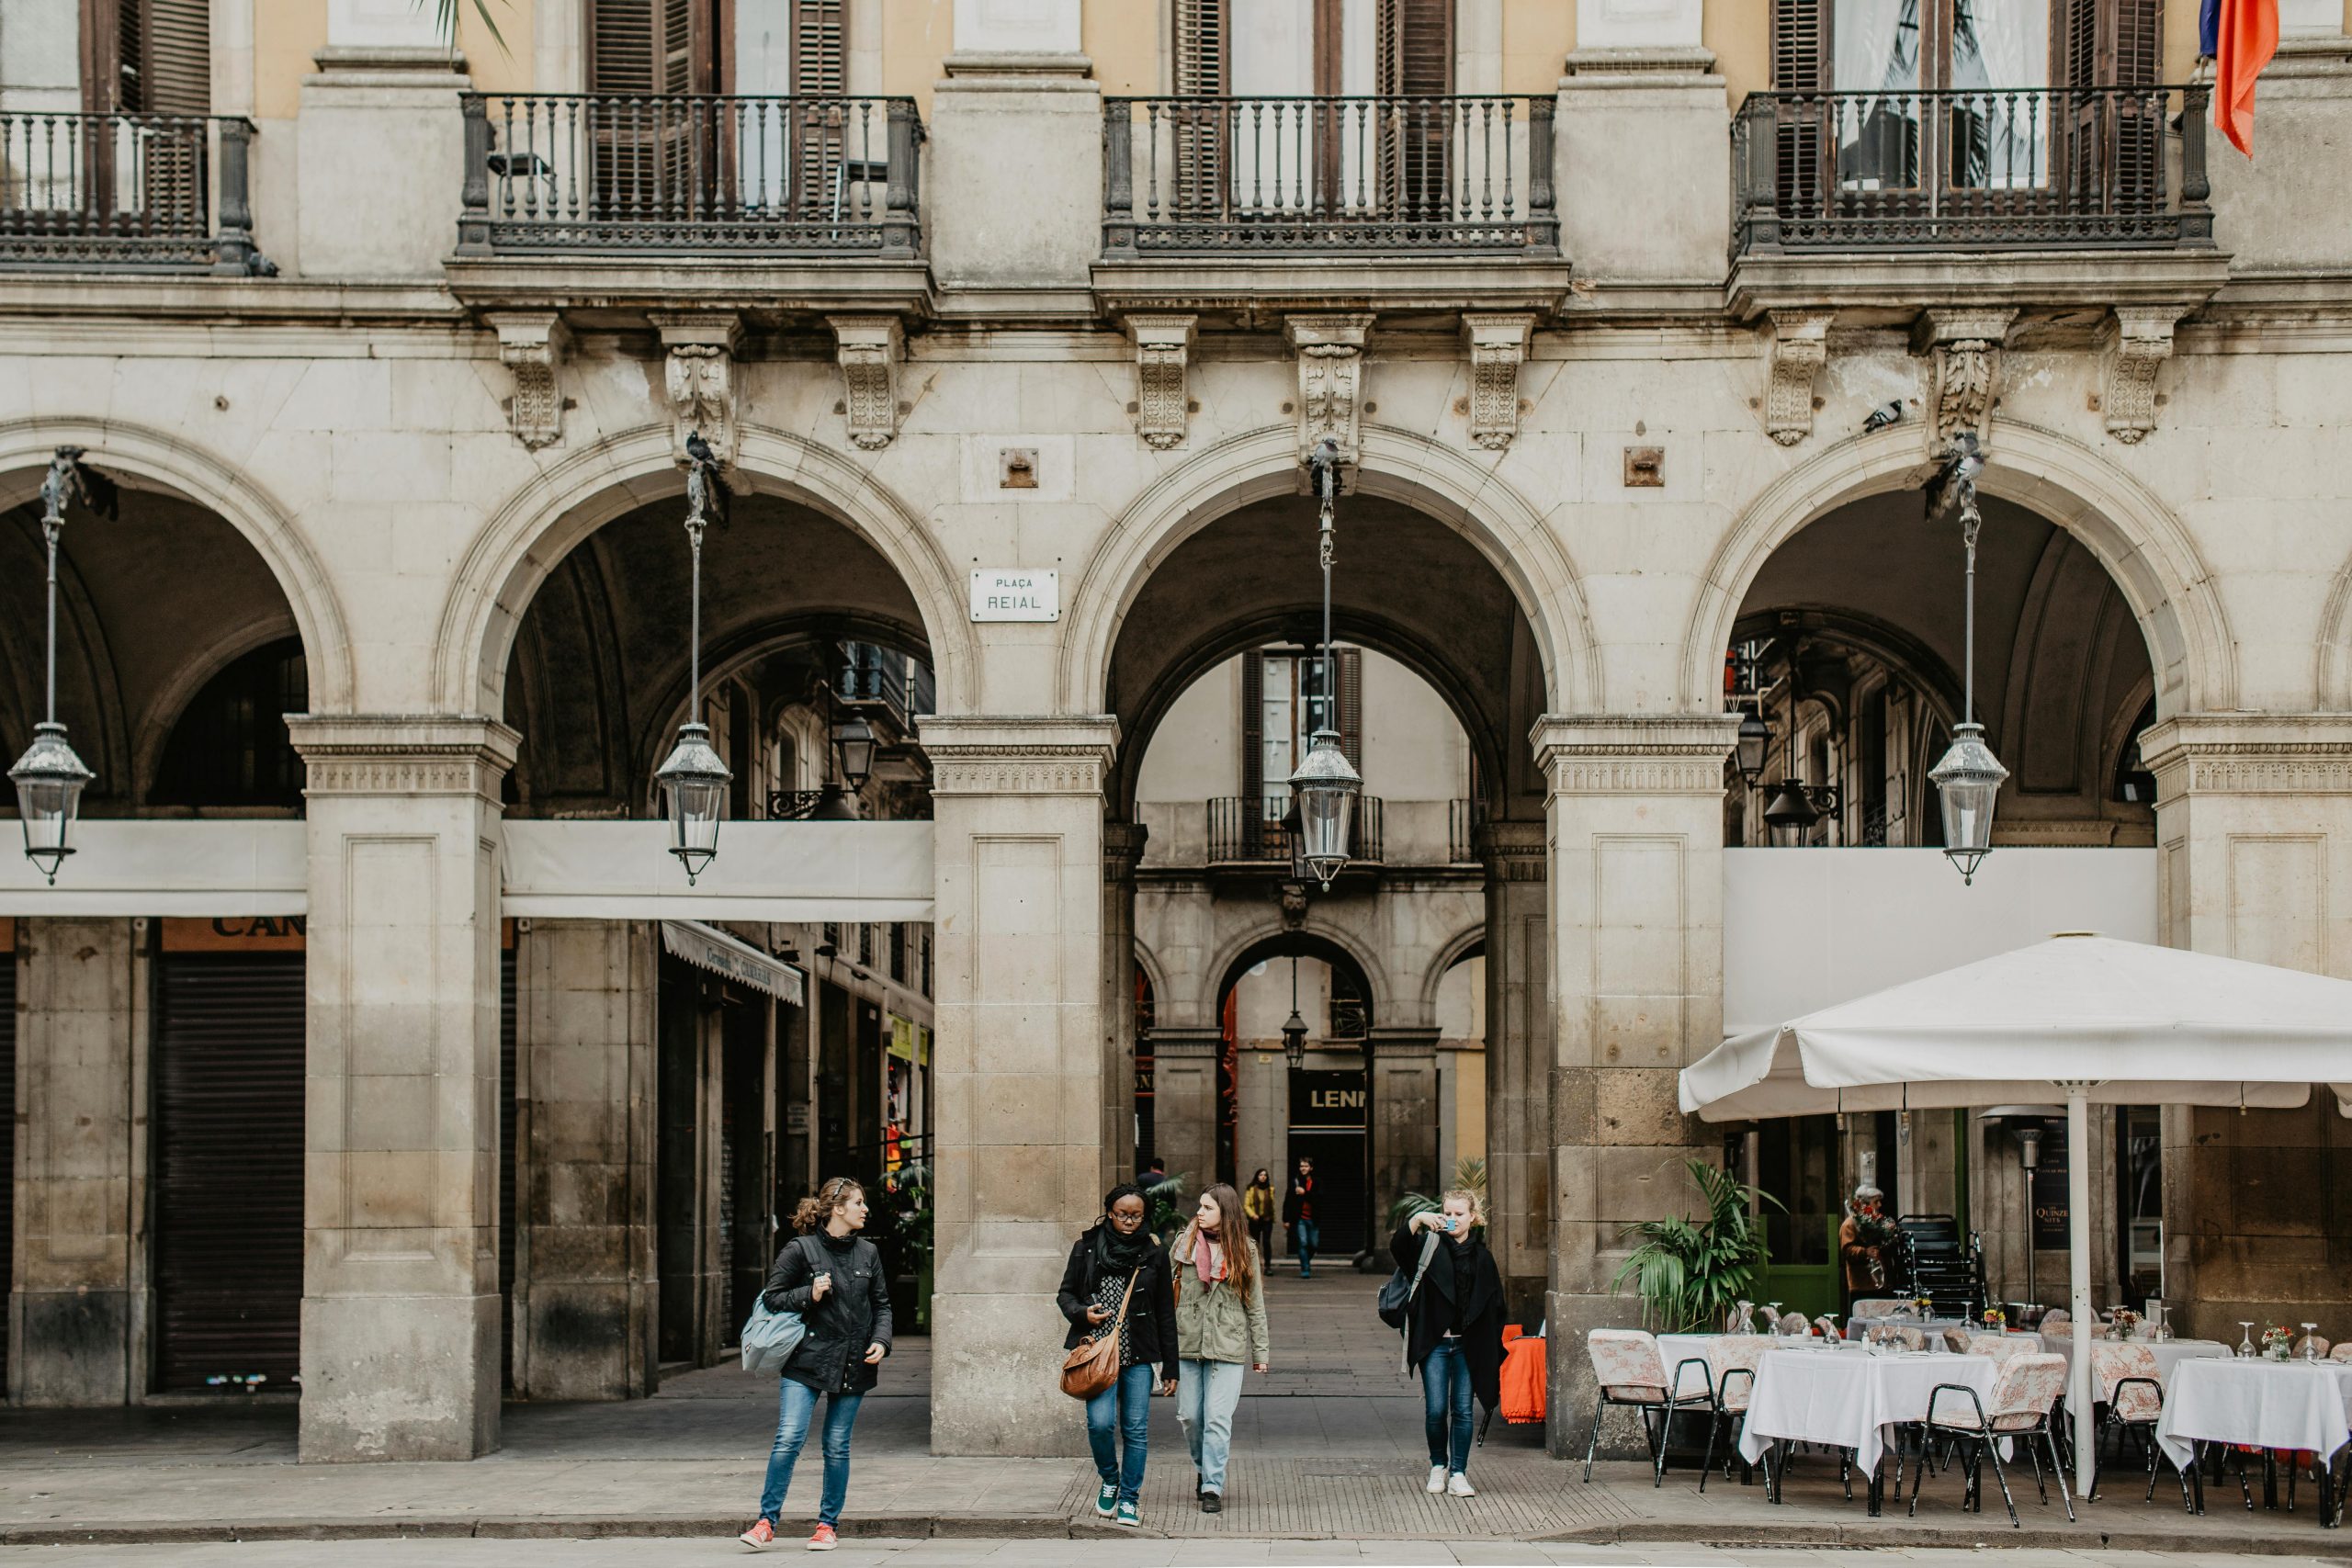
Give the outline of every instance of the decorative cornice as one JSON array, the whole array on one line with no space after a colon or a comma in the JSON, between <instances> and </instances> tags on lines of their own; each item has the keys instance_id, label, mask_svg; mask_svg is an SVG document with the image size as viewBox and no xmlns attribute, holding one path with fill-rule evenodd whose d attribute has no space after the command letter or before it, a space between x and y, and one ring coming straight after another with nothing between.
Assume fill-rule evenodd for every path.
<instances>
[{"instance_id":1,"label":"decorative cornice","mask_svg":"<svg viewBox=\"0 0 2352 1568\"><path fill-rule=\"evenodd\" d=\"M1767 433L1781 446L1794 446L1813 433L1815 378L1827 358L1827 333L1836 312L1828 310L1784 310L1769 312L1772 327L1770 367L1766 400Z\"/></svg>"},{"instance_id":2,"label":"decorative cornice","mask_svg":"<svg viewBox=\"0 0 2352 1568\"><path fill-rule=\"evenodd\" d=\"M665 355L664 389L671 412L674 460L682 467L689 465L686 438L698 433L723 466L732 466L736 458L737 420L732 373L733 357L741 330L741 319L731 311L654 312L647 318L659 331Z\"/></svg>"},{"instance_id":3,"label":"decorative cornice","mask_svg":"<svg viewBox=\"0 0 2352 1568\"><path fill-rule=\"evenodd\" d=\"M1115 746L1117 727L1110 717L930 717L921 720L920 739L932 764L933 795L1101 795Z\"/></svg>"},{"instance_id":4,"label":"decorative cornice","mask_svg":"<svg viewBox=\"0 0 2352 1568\"><path fill-rule=\"evenodd\" d=\"M1222 1054L1224 1041L1221 1031L1216 1029L1165 1026L1138 1031L1138 1046L1148 1042L1156 1065L1161 1060L1189 1057L1213 1058Z\"/></svg>"},{"instance_id":5,"label":"decorative cornice","mask_svg":"<svg viewBox=\"0 0 2352 1568\"><path fill-rule=\"evenodd\" d=\"M1550 798L1571 795L1721 795L1724 760L1736 740L1737 716L1546 716L1537 721L1531 737L1539 765L1548 776Z\"/></svg>"},{"instance_id":6,"label":"decorative cornice","mask_svg":"<svg viewBox=\"0 0 2352 1568\"><path fill-rule=\"evenodd\" d=\"M1147 824L1106 820L1102 827L1105 880L1110 884L1131 882L1144 852L1149 836Z\"/></svg>"},{"instance_id":7,"label":"decorative cornice","mask_svg":"<svg viewBox=\"0 0 2352 1568\"><path fill-rule=\"evenodd\" d=\"M1182 445L1187 435L1190 406L1187 375L1189 352L1194 339L1197 318L1192 314L1129 315L1125 323L1135 352L1137 378L1136 425L1139 437L1153 450L1170 450Z\"/></svg>"},{"instance_id":8,"label":"decorative cornice","mask_svg":"<svg viewBox=\"0 0 2352 1568\"><path fill-rule=\"evenodd\" d=\"M1944 454L1961 431L1973 432L1982 441L1996 396L2001 353L2007 332L2017 312L2014 308L1929 307L1921 314L1913 330L1913 351L1928 355L1931 360L1926 438L1931 457Z\"/></svg>"},{"instance_id":9,"label":"decorative cornice","mask_svg":"<svg viewBox=\"0 0 2352 1568\"><path fill-rule=\"evenodd\" d=\"M845 392L842 409L849 441L862 451L879 451L891 444L897 432L899 414L897 372L904 353L902 326L896 316L833 316L827 319L837 339L837 357L843 378Z\"/></svg>"},{"instance_id":10,"label":"decorative cornice","mask_svg":"<svg viewBox=\"0 0 2352 1568\"><path fill-rule=\"evenodd\" d=\"M1488 450L1508 449L1518 433L1520 415L1519 376L1532 337L1533 314L1465 312L1462 319L1462 333L1470 365L1470 389L1468 400L1469 437L1475 446Z\"/></svg>"},{"instance_id":11,"label":"decorative cornice","mask_svg":"<svg viewBox=\"0 0 2352 1568\"><path fill-rule=\"evenodd\" d=\"M2103 357L2101 407L2109 434L2127 445L2139 443L2156 425L2155 382L2160 365L2173 355L2176 324L2189 308L2183 304L2150 306L2118 305L2102 329L2100 345Z\"/></svg>"},{"instance_id":12,"label":"decorative cornice","mask_svg":"<svg viewBox=\"0 0 2352 1568\"><path fill-rule=\"evenodd\" d=\"M499 800L501 781L514 761L521 736L504 724L482 716L417 715L288 715L286 718L291 742L307 765L306 795L474 795L493 802Z\"/></svg>"},{"instance_id":13,"label":"decorative cornice","mask_svg":"<svg viewBox=\"0 0 2352 1568\"><path fill-rule=\"evenodd\" d=\"M1296 410L1300 457L1303 462L1326 434L1336 440L1342 463L1353 464L1360 459L1363 350L1374 316L1368 314L1285 316L1283 333L1296 353L1298 392Z\"/></svg>"},{"instance_id":14,"label":"decorative cornice","mask_svg":"<svg viewBox=\"0 0 2352 1568\"><path fill-rule=\"evenodd\" d=\"M1478 857L1489 875L1505 882L1542 882L1548 876L1550 825L1544 821L1498 820L1487 822L1476 829L1473 839Z\"/></svg>"},{"instance_id":15,"label":"decorative cornice","mask_svg":"<svg viewBox=\"0 0 2352 1568\"><path fill-rule=\"evenodd\" d=\"M2200 793L2233 794L2352 795L2352 714L2184 716L2153 725L2140 739L2142 761L2157 778L2160 803Z\"/></svg>"},{"instance_id":16,"label":"decorative cornice","mask_svg":"<svg viewBox=\"0 0 2352 1568\"><path fill-rule=\"evenodd\" d=\"M514 375L514 391L507 407L511 432L526 449L536 450L560 441L563 406L559 372L570 348L570 334L557 311L489 312L484 319L497 333L501 360Z\"/></svg>"}]
</instances>

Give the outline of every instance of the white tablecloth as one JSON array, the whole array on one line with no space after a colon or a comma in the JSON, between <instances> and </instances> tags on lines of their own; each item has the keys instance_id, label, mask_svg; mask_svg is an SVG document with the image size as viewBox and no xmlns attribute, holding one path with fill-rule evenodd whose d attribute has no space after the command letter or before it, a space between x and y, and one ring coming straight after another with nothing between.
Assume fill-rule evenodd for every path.
<instances>
[{"instance_id":1,"label":"white tablecloth","mask_svg":"<svg viewBox=\"0 0 2352 1568\"><path fill-rule=\"evenodd\" d=\"M1681 1369L1685 1359L1706 1359L1710 1344L1721 1335L1693 1334L1660 1334L1657 1338L1666 1371L1670 1375L1680 1370L1681 1375L1678 1394L1701 1394L1707 1392L1698 1368ZM1816 1346L1832 1346L1839 1349L1860 1350L1867 1348L1859 1343L1840 1341L1834 1342L1815 1338L1812 1343ZM1804 1343L1795 1337L1788 1337L1793 1343Z\"/></svg>"},{"instance_id":2,"label":"white tablecloth","mask_svg":"<svg viewBox=\"0 0 2352 1568\"><path fill-rule=\"evenodd\" d=\"M2154 1354L2160 1383L2169 1390L2176 1367L2184 1359L2225 1359L2234 1355L2232 1348L2217 1341L2172 1339L2165 1341L2143 1341ZM2042 1338L2045 1348L2066 1359L2071 1366L2073 1346L2071 1336L2043 1335Z\"/></svg>"},{"instance_id":3,"label":"white tablecloth","mask_svg":"<svg viewBox=\"0 0 2352 1568\"><path fill-rule=\"evenodd\" d=\"M2168 1382L2156 1437L2165 1453L2176 1465L2185 1467L2193 1459L2193 1440L2215 1440L2271 1449L2312 1451L2326 1459L2352 1436L2352 1364L2323 1362L2316 1366L2233 1358L2186 1359L2176 1366Z\"/></svg>"},{"instance_id":4,"label":"white tablecloth","mask_svg":"<svg viewBox=\"0 0 2352 1568\"><path fill-rule=\"evenodd\" d=\"M1894 1424L1924 1420L1931 1391L1945 1382L1971 1387L1982 1397L1990 1393L1999 1369L1991 1357L1930 1353L1897 1355L1837 1354L1801 1350L1774 1350L1764 1355L1740 1442L1742 1456L1753 1463L1774 1438L1806 1441L1854 1450L1859 1471L1875 1472L1883 1449L1883 1429ZM1948 1394L1943 1413L1949 1418L1960 1396Z\"/></svg>"}]
</instances>

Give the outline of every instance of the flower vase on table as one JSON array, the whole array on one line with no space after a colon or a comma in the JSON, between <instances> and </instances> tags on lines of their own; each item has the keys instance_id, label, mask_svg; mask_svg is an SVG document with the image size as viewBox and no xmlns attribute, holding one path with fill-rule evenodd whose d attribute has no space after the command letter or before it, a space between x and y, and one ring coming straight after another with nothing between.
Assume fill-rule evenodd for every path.
<instances>
[{"instance_id":1,"label":"flower vase on table","mask_svg":"<svg viewBox=\"0 0 2352 1568\"><path fill-rule=\"evenodd\" d=\"M2128 1341L2134 1337L2142 1321L2139 1314L2119 1306L2110 1315L2109 1336L2112 1340Z\"/></svg>"},{"instance_id":2,"label":"flower vase on table","mask_svg":"<svg viewBox=\"0 0 2352 1568\"><path fill-rule=\"evenodd\" d=\"M2289 1361L2291 1358L2293 1337L2289 1328L2281 1324L2267 1327L2262 1337L2260 1353L2264 1359L2280 1362Z\"/></svg>"}]
</instances>

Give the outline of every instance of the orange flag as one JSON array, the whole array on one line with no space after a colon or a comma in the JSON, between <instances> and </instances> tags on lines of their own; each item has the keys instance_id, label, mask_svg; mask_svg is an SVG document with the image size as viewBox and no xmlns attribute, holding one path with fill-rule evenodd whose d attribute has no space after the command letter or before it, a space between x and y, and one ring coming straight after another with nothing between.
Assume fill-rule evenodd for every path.
<instances>
[{"instance_id":1,"label":"orange flag","mask_svg":"<svg viewBox=\"0 0 2352 1568\"><path fill-rule=\"evenodd\" d=\"M2214 94L2215 122L2238 151L2251 158L2256 78L2276 53L2279 28L2276 0L2219 0L2215 44L2216 75Z\"/></svg>"}]
</instances>

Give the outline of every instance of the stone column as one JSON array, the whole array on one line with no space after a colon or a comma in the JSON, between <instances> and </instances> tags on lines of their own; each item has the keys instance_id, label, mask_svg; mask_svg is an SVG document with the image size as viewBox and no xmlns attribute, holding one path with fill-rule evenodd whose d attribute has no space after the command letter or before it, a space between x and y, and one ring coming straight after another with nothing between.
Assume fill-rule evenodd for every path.
<instances>
[{"instance_id":1,"label":"stone column","mask_svg":"<svg viewBox=\"0 0 2352 1568\"><path fill-rule=\"evenodd\" d=\"M1718 275L1730 233L1724 193L1730 180L1726 85L1702 39L1702 0L1578 0L1577 42L1558 87L1555 164L1564 254L1576 259L1578 273L1609 281L1683 282ZM1611 220L1611 214L1643 212L1640 224Z\"/></svg>"},{"instance_id":2,"label":"stone column","mask_svg":"<svg viewBox=\"0 0 2352 1568\"><path fill-rule=\"evenodd\" d=\"M1438 1164L1438 1129L1437 1029L1430 1026L1374 1026L1371 1042L1373 1127L1374 1232L1368 1244L1378 1254L1385 1239L1382 1229L1390 1206L1407 1190L1437 1196L1450 1181Z\"/></svg>"},{"instance_id":3,"label":"stone column","mask_svg":"<svg viewBox=\"0 0 2352 1568\"><path fill-rule=\"evenodd\" d=\"M1734 739L1736 717L1708 715L1547 716L1535 728L1536 756L1549 781L1555 1037L1551 1101L1554 1213L1547 1319L1557 1353L1550 1359L1550 1449L1565 1456L1586 1429L1594 1393L1582 1345L1589 1328L1637 1323L1639 1304L1611 1288L1626 1250L1619 1237L1629 1222L1689 1212L1694 1198L1680 1166L1699 1139L1678 1109L1678 1072L1721 1041L1723 764Z\"/></svg>"},{"instance_id":4,"label":"stone column","mask_svg":"<svg viewBox=\"0 0 2352 1568\"><path fill-rule=\"evenodd\" d=\"M967 28L967 14L979 8L967 0L956 9L956 51L944 61L945 75L933 88L927 142L923 219L932 268L943 286L986 290L1085 288L1102 246L1103 134L1102 94L1086 56L1076 51L1074 3L1068 47L1041 48L1055 29Z\"/></svg>"},{"instance_id":5,"label":"stone column","mask_svg":"<svg viewBox=\"0 0 2352 1568\"><path fill-rule=\"evenodd\" d=\"M308 767L307 1145L300 1456L303 1461L469 1460L497 1445L501 1373L497 1217L500 977L497 861L500 780L514 760L516 734L493 719L452 716L289 716L289 731Z\"/></svg>"},{"instance_id":6,"label":"stone column","mask_svg":"<svg viewBox=\"0 0 2352 1568\"><path fill-rule=\"evenodd\" d=\"M14 1286L9 1300L8 1400L28 1406L106 1406L139 1402L145 1392L145 1235L146 1067L150 1017L147 965L131 920L40 919L17 922L22 967L17 1055L18 1074Z\"/></svg>"},{"instance_id":7,"label":"stone column","mask_svg":"<svg viewBox=\"0 0 2352 1568\"><path fill-rule=\"evenodd\" d=\"M936 907L935 919L936 1289L933 1310L933 1449L942 1454L1068 1455L1080 1451L1081 1433L1055 1382L1065 1325L1052 1300L1071 1239L1098 1212L1103 1066L1102 787L1117 731L1111 717L932 717L922 720L920 739L933 765Z\"/></svg>"},{"instance_id":8,"label":"stone column","mask_svg":"<svg viewBox=\"0 0 2352 1568\"><path fill-rule=\"evenodd\" d=\"M1165 1161L1169 1172L1185 1177L1187 1191L1195 1197L1216 1180L1218 1101L1217 1073L1224 1040L1219 1029L1170 1025L1151 1031L1154 1068L1154 1152Z\"/></svg>"},{"instance_id":9,"label":"stone column","mask_svg":"<svg viewBox=\"0 0 2352 1568\"><path fill-rule=\"evenodd\" d=\"M517 1262L514 1307L515 1393L537 1400L612 1400L650 1395L655 1390L658 1270L655 1251L655 959L651 925L645 922L541 920L520 941L518 975Z\"/></svg>"},{"instance_id":10,"label":"stone column","mask_svg":"<svg viewBox=\"0 0 2352 1568\"><path fill-rule=\"evenodd\" d=\"M1102 1190L1132 1177L1135 1170L1135 1075L1136 1024L1134 992L1136 893L1135 873L1145 849L1148 829L1140 823L1107 822L1103 826L1103 945L1102 977L1105 1015L1101 1146L1101 1183Z\"/></svg>"},{"instance_id":11,"label":"stone column","mask_svg":"<svg viewBox=\"0 0 2352 1568\"><path fill-rule=\"evenodd\" d=\"M456 110L456 96L472 86L459 57L425 33L424 42L381 41L415 29L395 23L387 30L358 29L348 42L334 29L315 57L318 73L303 77L294 135L297 208L295 260L303 275L339 278L441 278L443 262L457 243L464 186L464 120ZM388 147L400 148L401 156L384 157Z\"/></svg>"},{"instance_id":12,"label":"stone column","mask_svg":"<svg viewBox=\"0 0 2352 1568\"><path fill-rule=\"evenodd\" d=\"M1550 1244L1550 1095L1554 1022L1551 1000L1546 824L1539 821L1497 821L1480 829L1479 851L1487 868L1487 1154L1490 1215L1489 1240L1504 1280L1510 1321L1533 1324L1544 1317Z\"/></svg>"},{"instance_id":13,"label":"stone column","mask_svg":"<svg viewBox=\"0 0 2352 1568\"><path fill-rule=\"evenodd\" d=\"M2160 930L2167 945L2352 978L2352 714L2180 716L2154 726L2141 739L2142 757L2156 777ZM2234 1343L2237 1318L2294 1323L2342 1310L2341 1258L2352 1221L2290 1195L2328 1190L2352 1165L2352 1127L2324 1089L2301 1111L2185 1110L2165 1117L2166 1294L2185 1314L2184 1328Z\"/></svg>"}]
</instances>

